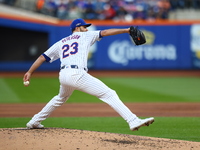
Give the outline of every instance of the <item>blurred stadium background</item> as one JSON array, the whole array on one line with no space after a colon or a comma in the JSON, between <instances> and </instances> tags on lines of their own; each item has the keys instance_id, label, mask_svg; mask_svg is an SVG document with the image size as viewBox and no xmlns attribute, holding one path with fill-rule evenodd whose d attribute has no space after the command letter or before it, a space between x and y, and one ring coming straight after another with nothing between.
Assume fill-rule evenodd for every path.
<instances>
[{"instance_id":1,"label":"blurred stadium background","mask_svg":"<svg viewBox=\"0 0 200 150\"><path fill-rule=\"evenodd\" d=\"M71 33L69 26L72 20L81 17L94 24L88 30L101 30L109 28L127 28L132 25L137 26L145 33L147 39L147 43L141 46L136 46L131 42L130 37L126 34L118 35L110 37L104 37L101 41L96 43L91 49L88 61L89 70L98 77L110 87L116 90L123 102L128 103L136 102L147 103L146 107L149 107L148 103L156 102L161 103L168 102L174 102L173 106L171 110L159 108L156 104L152 113L160 111L172 112L176 111L180 114L183 109L185 114L199 115L200 79L200 0L0 0L0 48L1 52L0 59L0 126L4 128L23 127L30 118L5 118L5 114L12 117L10 111L5 111L6 107L3 103L45 103L57 93L59 89L58 72L60 68L58 60L51 64L45 63L40 67L32 79L31 86L25 88L22 81L23 75L37 57L57 41ZM152 126L151 130L147 129L133 134L137 135L161 137L167 138L190 140L199 142L199 117L156 117L157 123ZM89 117L85 118L80 117L74 118L70 117L66 119L61 117L57 118L52 117L44 123L46 127L59 127L108 132L119 132L125 134L132 134L119 117L98 119ZM82 92L76 91L70 98L69 103L92 103L101 102L97 98ZM12 110L16 108L17 112L13 113L17 115L21 112L24 114L28 113L15 105L6 106ZM184 103L188 106L192 101L193 111L188 111L182 107ZM29 114L34 114L30 111L37 107L28 104L25 109L30 110ZM112 74L98 74L103 70ZM107 126L99 127L103 120ZM114 125L112 120L118 120ZM170 72L175 72L178 74L174 75ZM129 75L124 76L128 71ZM179 102L183 102L181 106ZM175 107L175 103L179 104ZM160 73L160 70L165 70ZM144 111L142 108L140 112Z\"/></svg>"},{"instance_id":2,"label":"blurred stadium background","mask_svg":"<svg viewBox=\"0 0 200 150\"><path fill-rule=\"evenodd\" d=\"M0 47L1 51L0 60L0 72L11 71L24 71L28 69L34 60L50 46L57 41L71 33L69 27L71 20L78 18L83 18L94 25L88 29L93 30L101 30L109 28L119 28L128 27L131 25L137 26L144 31L148 42L142 46L134 46L128 35L117 35L110 38L105 37L103 40L95 44L91 49L88 63L88 67L92 70L181 70L198 70L200 66L200 0L0 0L0 30L1 34L0 39L1 43ZM52 71L59 70L59 62L56 62L51 65L43 64L39 70L44 71Z\"/></svg>"}]
</instances>

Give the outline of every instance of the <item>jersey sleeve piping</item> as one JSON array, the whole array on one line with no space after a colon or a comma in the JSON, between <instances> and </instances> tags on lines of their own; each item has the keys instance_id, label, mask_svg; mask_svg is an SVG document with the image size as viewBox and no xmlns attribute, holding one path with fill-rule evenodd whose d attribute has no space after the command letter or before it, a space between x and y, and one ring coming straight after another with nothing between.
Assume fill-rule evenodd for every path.
<instances>
[{"instance_id":1,"label":"jersey sleeve piping","mask_svg":"<svg viewBox=\"0 0 200 150\"><path fill-rule=\"evenodd\" d=\"M46 62L50 62L51 59L46 55L44 53L42 54L46 60Z\"/></svg>"}]
</instances>

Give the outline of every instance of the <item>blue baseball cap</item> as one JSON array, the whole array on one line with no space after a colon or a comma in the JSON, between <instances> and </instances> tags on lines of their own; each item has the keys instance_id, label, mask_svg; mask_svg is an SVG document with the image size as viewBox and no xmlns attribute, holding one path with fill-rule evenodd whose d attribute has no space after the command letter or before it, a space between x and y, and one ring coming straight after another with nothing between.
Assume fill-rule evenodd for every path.
<instances>
[{"instance_id":1,"label":"blue baseball cap","mask_svg":"<svg viewBox=\"0 0 200 150\"><path fill-rule=\"evenodd\" d=\"M92 24L87 24L83 19L79 18L80 19L76 19L71 23L70 27L72 31L77 27L84 26L88 27Z\"/></svg>"}]
</instances>

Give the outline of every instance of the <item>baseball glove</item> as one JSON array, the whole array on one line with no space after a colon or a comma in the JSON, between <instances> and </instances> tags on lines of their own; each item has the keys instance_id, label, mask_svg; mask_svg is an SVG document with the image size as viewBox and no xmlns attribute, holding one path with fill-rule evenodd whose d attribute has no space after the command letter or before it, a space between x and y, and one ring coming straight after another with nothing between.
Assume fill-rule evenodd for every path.
<instances>
[{"instance_id":1,"label":"baseball glove","mask_svg":"<svg viewBox=\"0 0 200 150\"><path fill-rule=\"evenodd\" d=\"M139 31L138 27L135 27L131 26L130 29L130 34L131 38L135 44L136 45L141 45L145 43L146 43L146 39L144 34L140 29Z\"/></svg>"}]
</instances>

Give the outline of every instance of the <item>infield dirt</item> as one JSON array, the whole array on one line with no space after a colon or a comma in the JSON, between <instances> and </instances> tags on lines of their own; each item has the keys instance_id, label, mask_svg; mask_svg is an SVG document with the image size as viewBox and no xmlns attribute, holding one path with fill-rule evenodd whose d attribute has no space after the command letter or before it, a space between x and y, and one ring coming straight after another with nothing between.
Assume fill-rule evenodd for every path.
<instances>
[{"instance_id":1,"label":"infield dirt","mask_svg":"<svg viewBox=\"0 0 200 150\"><path fill-rule=\"evenodd\" d=\"M56 128L36 129L29 130L20 128L11 129L0 129L0 138L1 136L0 144L0 150L62 150L60 149L69 150L200 150L200 142L194 142L175 140L168 139L147 137L131 135L118 134L102 132L87 131L83 130L63 129Z\"/></svg>"}]
</instances>

